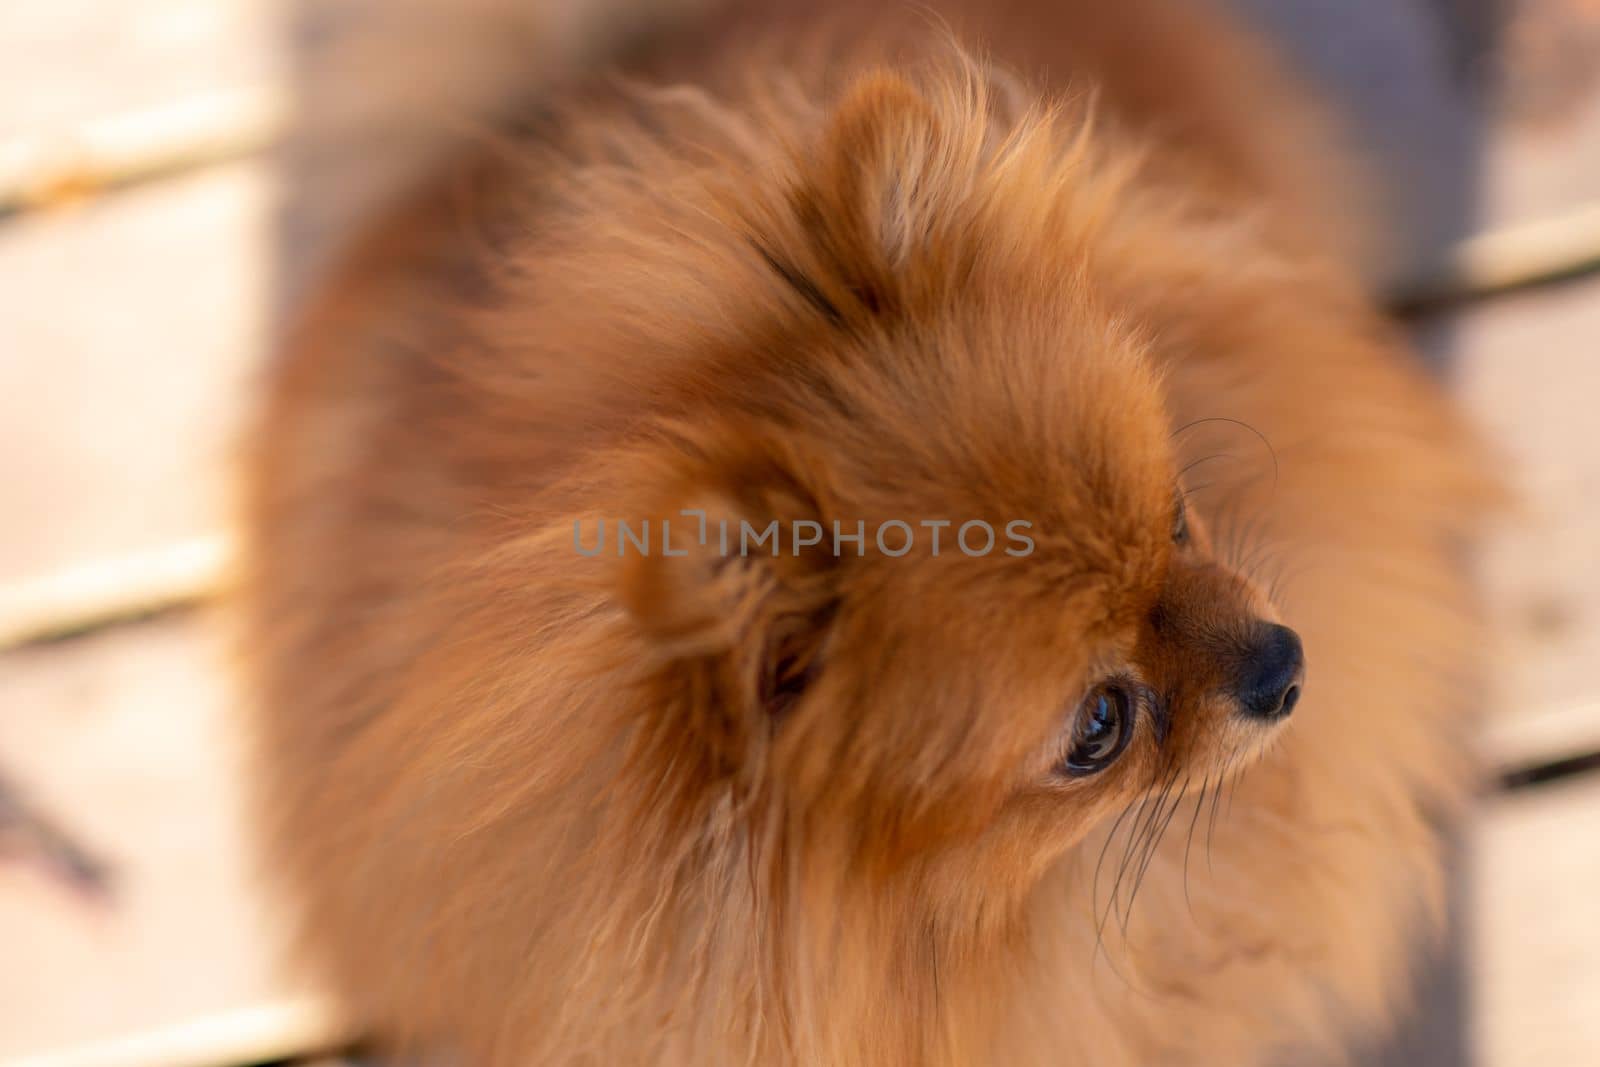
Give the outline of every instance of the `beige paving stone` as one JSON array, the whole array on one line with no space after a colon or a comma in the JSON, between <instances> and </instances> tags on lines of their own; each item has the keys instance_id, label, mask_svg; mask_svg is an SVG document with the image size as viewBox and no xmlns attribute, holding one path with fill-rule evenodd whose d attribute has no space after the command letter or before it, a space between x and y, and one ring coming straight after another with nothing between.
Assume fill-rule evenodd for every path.
<instances>
[{"instance_id":1,"label":"beige paving stone","mask_svg":"<svg viewBox=\"0 0 1600 1067\"><path fill-rule=\"evenodd\" d=\"M112 116L165 107L186 99L278 80L283 73L278 0L9 0L0 7L0 46L6 91L0 94L0 146L21 139L62 141L82 124Z\"/></svg>"},{"instance_id":2,"label":"beige paving stone","mask_svg":"<svg viewBox=\"0 0 1600 1067\"><path fill-rule=\"evenodd\" d=\"M23 1055L55 1053L168 1028L220 1013L262 1008L298 991L277 972L271 912L257 891L243 843L237 730L219 628L205 615L189 615L0 656L0 772L62 831L109 867L112 888L106 901L81 896L14 849L0 866L0 1063Z\"/></svg>"},{"instance_id":3,"label":"beige paving stone","mask_svg":"<svg viewBox=\"0 0 1600 1067\"><path fill-rule=\"evenodd\" d=\"M1600 562L1600 421L1595 417L1600 396L1600 281L1600 277L1502 297L1440 318L1423 331L1430 346L1448 353L1446 373L1460 400L1482 427L1496 454L1496 461L1519 496L1517 513L1504 524L1484 561L1489 603L1501 644L1501 668L1489 703L1499 721L1492 728L1496 756L1522 762L1600 744Z\"/></svg>"},{"instance_id":4,"label":"beige paving stone","mask_svg":"<svg viewBox=\"0 0 1600 1067\"><path fill-rule=\"evenodd\" d=\"M1589 0L1514 0L1503 5L1495 55L1487 58L1493 98L1483 172L1479 181L1481 221L1494 226L1559 215L1600 199L1600 7Z\"/></svg>"},{"instance_id":5,"label":"beige paving stone","mask_svg":"<svg viewBox=\"0 0 1600 1067\"><path fill-rule=\"evenodd\" d=\"M267 245L272 182L263 166L239 163L61 211L27 215L0 226L0 586L129 553L153 551L215 531L227 506L227 474L234 451L241 402L259 356L268 279Z\"/></svg>"},{"instance_id":6,"label":"beige paving stone","mask_svg":"<svg viewBox=\"0 0 1600 1067\"><path fill-rule=\"evenodd\" d=\"M1486 1067L1580 1067L1600 1060L1600 924L1596 919L1596 895L1600 882L1600 777L1590 776L1568 784L1542 786L1501 799L1487 810L1477 829L1473 870L1474 1030L1481 1063Z\"/></svg>"}]
</instances>

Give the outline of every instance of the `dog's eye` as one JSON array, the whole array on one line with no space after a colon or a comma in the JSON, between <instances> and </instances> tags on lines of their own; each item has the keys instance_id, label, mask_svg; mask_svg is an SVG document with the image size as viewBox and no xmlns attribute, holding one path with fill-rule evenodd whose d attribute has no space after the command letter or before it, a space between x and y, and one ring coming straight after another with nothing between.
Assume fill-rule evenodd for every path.
<instances>
[{"instance_id":1,"label":"dog's eye","mask_svg":"<svg viewBox=\"0 0 1600 1067\"><path fill-rule=\"evenodd\" d=\"M1106 768L1122 753L1133 732L1135 707L1131 694L1123 686L1110 682L1097 685L1086 695L1076 714L1067 753L1061 765L1067 775L1079 777L1094 774Z\"/></svg>"},{"instance_id":2,"label":"dog's eye","mask_svg":"<svg viewBox=\"0 0 1600 1067\"><path fill-rule=\"evenodd\" d=\"M1189 536L1189 532L1187 524L1186 511L1181 497L1175 504L1171 535L1172 542L1179 545L1187 543Z\"/></svg>"}]
</instances>

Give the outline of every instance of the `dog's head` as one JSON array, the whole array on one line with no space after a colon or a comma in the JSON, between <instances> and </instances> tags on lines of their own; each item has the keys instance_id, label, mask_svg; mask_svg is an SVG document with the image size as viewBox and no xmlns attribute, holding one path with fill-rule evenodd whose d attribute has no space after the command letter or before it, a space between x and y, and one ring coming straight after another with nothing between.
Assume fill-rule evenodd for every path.
<instances>
[{"instance_id":1,"label":"dog's head","mask_svg":"<svg viewBox=\"0 0 1600 1067\"><path fill-rule=\"evenodd\" d=\"M611 530L622 598L654 664L647 694L661 766L736 782L782 809L786 824L826 839L874 870L897 870L922 858L1005 854L1008 862L971 865L1012 887L1025 881L1146 790L1197 790L1264 745L1296 706L1304 670L1299 638L1277 622L1262 590L1218 559L1202 517L1187 507L1171 417L1139 334L1098 302L1086 259L1099 207L1117 183L1046 116L1003 125L969 82L935 94L892 77L873 77L849 91L778 194L725 207L748 251L748 319L696 357L694 374L678 378L677 414L643 435L630 542Z\"/></svg>"}]
</instances>

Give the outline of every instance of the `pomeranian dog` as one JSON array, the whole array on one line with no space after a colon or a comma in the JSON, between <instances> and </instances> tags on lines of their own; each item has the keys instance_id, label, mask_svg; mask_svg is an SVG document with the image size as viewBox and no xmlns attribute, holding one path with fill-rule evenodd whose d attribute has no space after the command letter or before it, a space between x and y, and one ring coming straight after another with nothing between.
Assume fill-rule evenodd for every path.
<instances>
[{"instance_id":1,"label":"pomeranian dog","mask_svg":"<svg viewBox=\"0 0 1600 1067\"><path fill-rule=\"evenodd\" d=\"M1333 1052L1381 1029L1406 998L1408 962L1441 896L1440 832L1472 784L1464 727L1482 657L1463 555L1493 498L1473 443L1358 281L1365 239L1355 185L1318 116L1253 40L1202 5L1181 0L976 0L912 6L748 0L623 51L611 69L526 100L383 211L295 322L272 374L251 463L247 607L265 856L297 907L300 950L359 1030L402 1057L467 1065L1250 1065L1297 1049Z\"/></svg>"}]
</instances>

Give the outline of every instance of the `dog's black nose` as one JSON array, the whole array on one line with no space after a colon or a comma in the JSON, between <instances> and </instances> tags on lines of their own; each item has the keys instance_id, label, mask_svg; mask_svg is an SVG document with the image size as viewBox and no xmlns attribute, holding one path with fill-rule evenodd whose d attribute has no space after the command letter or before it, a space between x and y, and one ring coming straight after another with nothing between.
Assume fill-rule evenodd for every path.
<instances>
[{"instance_id":1,"label":"dog's black nose","mask_svg":"<svg viewBox=\"0 0 1600 1067\"><path fill-rule=\"evenodd\" d=\"M1237 676L1235 694L1243 713L1251 718L1274 720L1288 715L1298 701L1304 676L1304 658L1301 640L1293 630L1282 625L1264 624L1256 631L1255 638Z\"/></svg>"}]
</instances>

